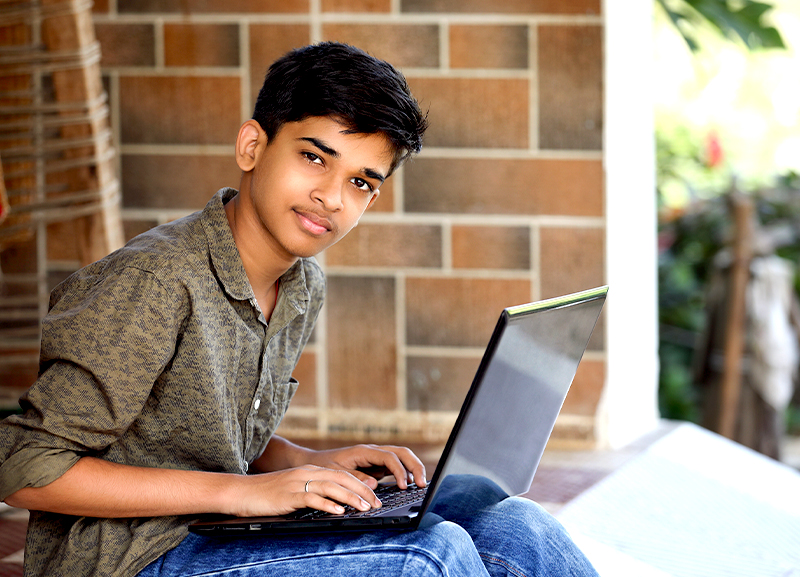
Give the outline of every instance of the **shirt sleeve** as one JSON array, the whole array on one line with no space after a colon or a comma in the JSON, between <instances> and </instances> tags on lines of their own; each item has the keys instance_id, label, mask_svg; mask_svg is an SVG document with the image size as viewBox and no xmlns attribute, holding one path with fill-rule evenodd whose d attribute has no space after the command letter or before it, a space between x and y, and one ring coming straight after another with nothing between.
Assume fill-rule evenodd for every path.
<instances>
[{"instance_id":1,"label":"shirt sleeve","mask_svg":"<svg viewBox=\"0 0 800 577\"><path fill-rule=\"evenodd\" d=\"M50 311L43 321L40 376L19 401L23 411L0 422L0 500L22 488L44 486L61 476L83 456L98 455L125 432L140 413L154 383L172 357L186 307L179 286L166 287L150 272L133 268L125 268L117 272L79 275L54 293Z\"/></svg>"}]
</instances>

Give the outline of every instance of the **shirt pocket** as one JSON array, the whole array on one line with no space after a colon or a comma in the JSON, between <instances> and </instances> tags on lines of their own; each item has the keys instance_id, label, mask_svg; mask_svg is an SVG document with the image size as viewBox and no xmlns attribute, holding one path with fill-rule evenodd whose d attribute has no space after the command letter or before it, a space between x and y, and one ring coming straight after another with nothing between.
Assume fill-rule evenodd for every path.
<instances>
[{"instance_id":1,"label":"shirt pocket","mask_svg":"<svg viewBox=\"0 0 800 577\"><path fill-rule=\"evenodd\" d=\"M294 377L290 377L288 382L283 382L274 387L273 405L278 416L278 420L282 419L291 401L297 390L299 383Z\"/></svg>"}]
</instances>

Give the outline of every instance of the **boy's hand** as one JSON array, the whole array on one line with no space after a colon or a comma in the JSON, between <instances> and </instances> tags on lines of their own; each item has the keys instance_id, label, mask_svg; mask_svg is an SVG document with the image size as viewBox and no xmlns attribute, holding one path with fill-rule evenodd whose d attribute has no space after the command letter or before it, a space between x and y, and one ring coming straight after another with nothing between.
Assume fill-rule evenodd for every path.
<instances>
[{"instance_id":1,"label":"boy's hand","mask_svg":"<svg viewBox=\"0 0 800 577\"><path fill-rule=\"evenodd\" d=\"M239 475L232 479L232 490L228 494L226 512L238 516L260 516L283 515L299 509L310 508L326 511L333 514L340 514L344 512L344 505L349 505L362 511L380 507L381 503L368 486L349 472L341 469L324 468L313 465L305 465L301 467L275 472L244 476Z\"/></svg>"},{"instance_id":2,"label":"boy's hand","mask_svg":"<svg viewBox=\"0 0 800 577\"><path fill-rule=\"evenodd\" d=\"M364 444L344 448L309 452L309 463L331 469L341 469L346 470L372 489L377 487L377 481L388 475L393 475L401 489L406 489L409 483L414 482L421 487L426 486L426 473L424 465L416 455L408 448L388 445L381 445Z\"/></svg>"},{"instance_id":3,"label":"boy's hand","mask_svg":"<svg viewBox=\"0 0 800 577\"><path fill-rule=\"evenodd\" d=\"M309 507L337 514L342 512L339 504L350 505L360 510L380 507L381 503L373 493L380 479L387 475L393 475L402 490L412 481L421 487L427 486L425 466L409 448L395 446L363 445L318 451L296 445L276 435L271 440L261 457L251 464L251 471L262 473L238 477L232 494L226 494L226 511L237 516L256 516L285 514L298 509Z\"/></svg>"}]
</instances>

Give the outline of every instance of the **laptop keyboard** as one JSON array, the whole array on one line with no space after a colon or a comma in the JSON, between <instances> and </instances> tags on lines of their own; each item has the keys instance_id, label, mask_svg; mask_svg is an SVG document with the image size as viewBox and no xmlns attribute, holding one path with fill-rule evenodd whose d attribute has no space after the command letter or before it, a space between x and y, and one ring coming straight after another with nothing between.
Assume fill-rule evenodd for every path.
<instances>
[{"instance_id":1,"label":"laptop keyboard","mask_svg":"<svg viewBox=\"0 0 800 577\"><path fill-rule=\"evenodd\" d=\"M375 491L375 495L381 500L382 508L362 511L350 506L345 506L345 512L340 515L333 515L329 512L312 509L303 509L290 516L293 518L306 520L328 516L347 517L345 518L367 517L379 514L383 514L421 500L424 498L427 488L421 488L411 483L406 490L402 490L396 485L381 485Z\"/></svg>"}]
</instances>

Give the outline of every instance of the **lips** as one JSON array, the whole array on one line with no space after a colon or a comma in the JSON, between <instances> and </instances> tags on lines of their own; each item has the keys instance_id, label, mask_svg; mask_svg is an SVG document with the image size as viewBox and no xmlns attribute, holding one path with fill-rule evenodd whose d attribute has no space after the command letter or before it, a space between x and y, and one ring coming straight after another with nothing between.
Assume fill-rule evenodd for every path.
<instances>
[{"instance_id":1,"label":"lips","mask_svg":"<svg viewBox=\"0 0 800 577\"><path fill-rule=\"evenodd\" d=\"M313 212L304 211L295 209L302 227L307 231L315 236L319 236L333 230L333 226L330 220Z\"/></svg>"}]
</instances>

